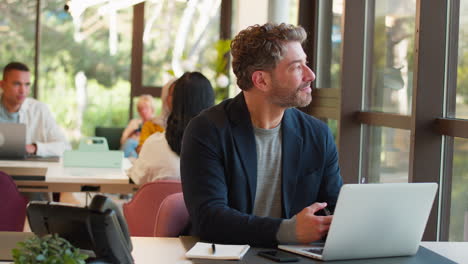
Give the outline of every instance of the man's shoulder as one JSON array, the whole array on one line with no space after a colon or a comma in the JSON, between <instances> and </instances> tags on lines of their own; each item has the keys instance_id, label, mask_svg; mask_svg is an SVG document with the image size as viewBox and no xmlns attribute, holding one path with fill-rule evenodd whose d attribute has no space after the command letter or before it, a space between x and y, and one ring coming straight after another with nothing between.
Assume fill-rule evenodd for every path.
<instances>
[{"instance_id":1,"label":"man's shoulder","mask_svg":"<svg viewBox=\"0 0 468 264\"><path fill-rule=\"evenodd\" d=\"M33 98L27 97L23 103L23 108L24 106L25 110L30 109L39 109L37 108L44 109L48 109L48 106L44 103L37 100Z\"/></svg>"},{"instance_id":2,"label":"man's shoulder","mask_svg":"<svg viewBox=\"0 0 468 264\"><path fill-rule=\"evenodd\" d=\"M193 119L200 123L203 119L206 122L212 122L216 123L223 122L227 121L229 118L229 106L233 103L233 99L231 98L232 99L227 99L222 102L203 111Z\"/></svg>"},{"instance_id":3,"label":"man's shoulder","mask_svg":"<svg viewBox=\"0 0 468 264\"><path fill-rule=\"evenodd\" d=\"M326 123L312 116L301 111L296 108L291 108L286 111L286 112L290 121L294 125L299 127L303 127L307 129L318 130L328 130L328 127Z\"/></svg>"}]
</instances>

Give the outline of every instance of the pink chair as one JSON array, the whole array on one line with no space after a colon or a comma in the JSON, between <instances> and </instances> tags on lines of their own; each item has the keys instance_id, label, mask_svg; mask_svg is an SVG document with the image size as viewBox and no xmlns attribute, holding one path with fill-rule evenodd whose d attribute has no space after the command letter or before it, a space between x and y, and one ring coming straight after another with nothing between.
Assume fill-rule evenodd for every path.
<instances>
[{"instance_id":1,"label":"pink chair","mask_svg":"<svg viewBox=\"0 0 468 264\"><path fill-rule=\"evenodd\" d=\"M157 215L155 224L154 229L154 236L159 237L177 237L183 232L189 221L189 215L186 207L184 201L183 193L181 192L179 193L171 194L163 201L160 207Z\"/></svg>"},{"instance_id":2,"label":"pink chair","mask_svg":"<svg viewBox=\"0 0 468 264\"><path fill-rule=\"evenodd\" d=\"M131 236L153 236L155 223L159 208L164 199L171 194L181 192L182 190L181 182L178 180L158 180L158 181L147 183L141 186L131 201L123 205L123 210L129 229Z\"/></svg>"},{"instance_id":3,"label":"pink chair","mask_svg":"<svg viewBox=\"0 0 468 264\"><path fill-rule=\"evenodd\" d=\"M0 171L0 231L17 231L22 232L23 230L26 214L26 208L28 200L20 194L15 183L10 175Z\"/></svg>"}]
</instances>

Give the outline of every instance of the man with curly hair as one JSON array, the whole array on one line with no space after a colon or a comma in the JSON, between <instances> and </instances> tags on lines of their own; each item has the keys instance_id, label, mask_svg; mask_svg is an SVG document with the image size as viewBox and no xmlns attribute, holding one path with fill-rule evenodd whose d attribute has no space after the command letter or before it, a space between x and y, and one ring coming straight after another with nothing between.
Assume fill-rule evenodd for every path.
<instances>
[{"instance_id":1,"label":"man with curly hair","mask_svg":"<svg viewBox=\"0 0 468 264\"><path fill-rule=\"evenodd\" d=\"M271 247L281 243L306 243L322 239L327 233L333 217L324 214L325 207L333 212L342 182L338 162L338 156L333 137L326 124L296 109L308 105L312 100L310 84L315 80L315 75L307 65L307 57L302 47L307 35L303 28L291 25L267 23L250 27L240 32L234 39L231 45L233 58L232 65L238 84L242 91L239 95L205 111L191 121L184 135L181 157L181 174L185 201L191 217L191 232L204 240L221 243L248 244L255 246Z\"/></svg>"}]
</instances>

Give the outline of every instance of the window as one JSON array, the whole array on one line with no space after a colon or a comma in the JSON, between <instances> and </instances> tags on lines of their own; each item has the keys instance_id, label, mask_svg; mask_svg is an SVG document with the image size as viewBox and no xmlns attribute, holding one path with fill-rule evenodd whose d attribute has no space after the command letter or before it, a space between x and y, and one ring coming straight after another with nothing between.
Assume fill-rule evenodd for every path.
<instances>
[{"instance_id":1,"label":"window","mask_svg":"<svg viewBox=\"0 0 468 264\"><path fill-rule=\"evenodd\" d=\"M129 62L132 32L131 28L133 15L132 10L132 5L120 6L115 5L111 2L89 3L78 1L70 1L68 12L64 10L64 2L57 0L42 1L41 18L40 67L40 88L39 99L52 107L58 123L67 130L68 140L77 141L83 135L94 135L94 126L125 126L128 121L128 111L130 88L130 66Z\"/></svg>"},{"instance_id":2,"label":"window","mask_svg":"<svg viewBox=\"0 0 468 264\"><path fill-rule=\"evenodd\" d=\"M25 63L30 69L32 74L34 74L35 43L36 5L35 1L29 1L13 0L11 1L0 1L0 8L1 12L0 21L0 55L0 67L2 68L10 62L13 61L17 61ZM30 81L34 81L34 75Z\"/></svg>"},{"instance_id":3,"label":"window","mask_svg":"<svg viewBox=\"0 0 468 264\"><path fill-rule=\"evenodd\" d=\"M367 164L364 169L361 182L372 183L383 183L408 182L409 160L409 150L410 132L406 130L375 126L366 126L365 129L368 134L364 134L367 141L363 144L366 148L363 152L368 156L363 159L367 161Z\"/></svg>"},{"instance_id":4,"label":"window","mask_svg":"<svg viewBox=\"0 0 468 264\"><path fill-rule=\"evenodd\" d=\"M145 6L145 20L143 40L143 86L161 86L175 76L180 76L186 71L200 71L209 78L214 86L217 73L217 48L219 37L221 0L206 0L204 1L146 1Z\"/></svg>"},{"instance_id":5,"label":"window","mask_svg":"<svg viewBox=\"0 0 468 264\"><path fill-rule=\"evenodd\" d=\"M57 0L29 1L13 0L0 3L1 14L0 19L0 51L2 55L0 61L2 67L11 61L20 61L26 63L31 69L38 93L31 94L40 100L48 104L59 125L66 130L67 137L74 143L82 136L93 136L95 126L125 126L129 118L129 110L133 105L130 97L144 93L159 94L147 90L141 91L142 85L141 76L148 87L157 86L186 70L196 70L204 73L224 98L231 82L227 77L219 79L220 75L226 72L224 52L229 45L229 41L219 41L220 37L230 38L231 0L172 1L63 1ZM142 31L141 40L145 29L145 65L133 64L133 59L139 55L133 53L134 29ZM134 4L144 6L143 2L147 4L146 14L134 17ZM136 68L140 75L140 83L135 87L140 93L133 91L134 82L131 77ZM134 22L144 15L147 19L140 25ZM227 18L220 23L222 10ZM35 20L38 13L40 20ZM36 26L40 29L36 33Z\"/></svg>"},{"instance_id":6,"label":"window","mask_svg":"<svg viewBox=\"0 0 468 264\"><path fill-rule=\"evenodd\" d=\"M408 115L411 114L411 106L413 75L414 49L415 29L415 14L416 0L380 0L376 1L368 1L376 6L369 6L373 15L368 18L368 22L373 27L368 36L369 48L373 51L368 54L368 66L365 72L368 76L367 84L369 88L366 97L366 110L395 113Z\"/></svg>"},{"instance_id":7,"label":"window","mask_svg":"<svg viewBox=\"0 0 468 264\"><path fill-rule=\"evenodd\" d=\"M453 160L452 180L451 189L450 224L449 241L468 241L468 161L468 139L464 139L456 138L454 141L454 147L455 145Z\"/></svg>"},{"instance_id":8,"label":"window","mask_svg":"<svg viewBox=\"0 0 468 264\"><path fill-rule=\"evenodd\" d=\"M316 78L316 88L340 88L341 84L341 56L342 32L343 0L335 0L331 1L327 0L321 0L318 4L318 32L317 55Z\"/></svg>"}]
</instances>

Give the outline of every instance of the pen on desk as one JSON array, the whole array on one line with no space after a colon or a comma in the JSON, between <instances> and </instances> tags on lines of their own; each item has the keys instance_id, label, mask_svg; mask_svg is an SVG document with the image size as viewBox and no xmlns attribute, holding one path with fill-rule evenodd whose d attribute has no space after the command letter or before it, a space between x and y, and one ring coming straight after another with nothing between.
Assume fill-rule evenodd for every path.
<instances>
[{"instance_id":1,"label":"pen on desk","mask_svg":"<svg viewBox=\"0 0 468 264\"><path fill-rule=\"evenodd\" d=\"M216 251L216 248L214 243L212 243L211 246L212 250L212 254L214 255Z\"/></svg>"},{"instance_id":2,"label":"pen on desk","mask_svg":"<svg viewBox=\"0 0 468 264\"><path fill-rule=\"evenodd\" d=\"M330 210L327 208L323 208L324 211L326 216L330 216L331 214Z\"/></svg>"}]
</instances>

